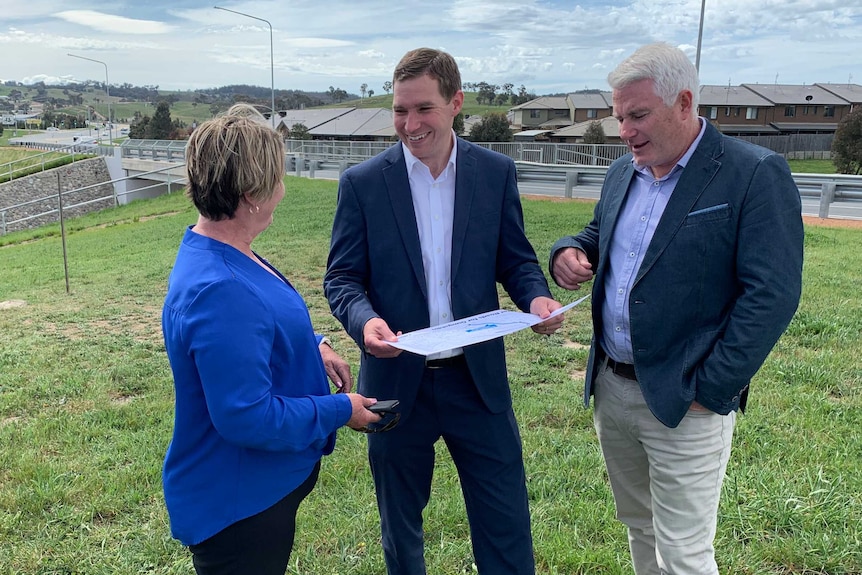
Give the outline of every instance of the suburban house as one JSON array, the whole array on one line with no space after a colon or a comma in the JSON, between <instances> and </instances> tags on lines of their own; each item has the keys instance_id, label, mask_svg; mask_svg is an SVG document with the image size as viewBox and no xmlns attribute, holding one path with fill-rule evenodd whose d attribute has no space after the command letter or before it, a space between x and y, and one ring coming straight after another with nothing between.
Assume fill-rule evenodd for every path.
<instances>
[{"instance_id":1,"label":"suburban house","mask_svg":"<svg viewBox=\"0 0 862 575\"><path fill-rule=\"evenodd\" d=\"M367 108L345 107L343 108L332 108L297 110L288 110L280 113L276 128L286 139L291 137L290 131L296 123L304 125L313 139L364 141L391 141L396 137L393 125L392 110L383 108Z\"/></svg>"},{"instance_id":2,"label":"suburban house","mask_svg":"<svg viewBox=\"0 0 862 575\"><path fill-rule=\"evenodd\" d=\"M816 83L815 86L819 87L850 103L850 112L862 105L862 85L848 83L839 84L831 83Z\"/></svg>"},{"instance_id":3,"label":"suburban house","mask_svg":"<svg viewBox=\"0 0 862 575\"><path fill-rule=\"evenodd\" d=\"M749 136L834 133L838 125L853 109L862 105L862 85L824 83L811 85L745 84L734 86L704 85L700 87L698 111L700 115L708 119L725 134L736 136ZM612 93L603 91L580 91L564 97L541 97L510 109L509 115L516 141L541 141L573 143L582 141L584 132L591 121L600 120L609 143L618 141L618 131L607 118L612 115ZM565 100L565 111L561 100Z\"/></svg>"},{"instance_id":4,"label":"suburban house","mask_svg":"<svg viewBox=\"0 0 862 575\"><path fill-rule=\"evenodd\" d=\"M781 134L820 133L834 133L839 122L850 112L851 106L849 102L817 85L745 84L740 87L745 87L772 103L772 107L767 110L764 124L774 126Z\"/></svg>"},{"instance_id":5,"label":"suburban house","mask_svg":"<svg viewBox=\"0 0 862 575\"><path fill-rule=\"evenodd\" d=\"M508 115L513 131L536 130L552 130L562 126L571 125L569 105L565 96L543 96L511 108Z\"/></svg>"},{"instance_id":6,"label":"suburban house","mask_svg":"<svg viewBox=\"0 0 862 575\"><path fill-rule=\"evenodd\" d=\"M600 92L580 92L570 93L566 98L569 110L570 125L593 120L598 120L612 115L612 93L608 91L602 91Z\"/></svg>"},{"instance_id":7,"label":"suburban house","mask_svg":"<svg viewBox=\"0 0 862 575\"><path fill-rule=\"evenodd\" d=\"M734 136L743 135L774 135L779 133L779 129L771 125L766 121L775 105L770 101L744 86L701 85L699 99L699 114L708 119L723 133Z\"/></svg>"},{"instance_id":8,"label":"suburban house","mask_svg":"<svg viewBox=\"0 0 862 575\"><path fill-rule=\"evenodd\" d=\"M610 116L606 116L598 120L588 120L556 130L547 135L547 141L555 143L582 143L586 131L593 122L598 121L600 124L605 135L607 144L617 144L621 143L619 132L619 123L616 118Z\"/></svg>"}]
</instances>

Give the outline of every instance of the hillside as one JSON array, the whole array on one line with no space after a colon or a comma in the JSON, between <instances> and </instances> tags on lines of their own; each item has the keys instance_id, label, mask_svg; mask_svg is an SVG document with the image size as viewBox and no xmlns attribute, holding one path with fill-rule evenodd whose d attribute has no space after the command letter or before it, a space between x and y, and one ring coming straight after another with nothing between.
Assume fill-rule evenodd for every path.
<instances>
[{"instance_id":1,"label":"hillside","mask_svg":"<svg viewBox=\"0 0 862 575\"><path fill-rule=\"evenodd\" d=\"M7 84L0 86L0 113L17 110L21 113L52 112L76 117L82 126L85 120L103 121L109 114L119 123L132 123L137 116L153 116L156 103L165 99L170 103L171 118L187 125L207 119L238 101L247 101L261 105L261 109L268 109L271 101L271 89L257 86L235 85L196 91L165 91L152 86L137 87L128 85L110 86L110 97L105 93L104 84L91 83L62 86L48 86L37 84L29 86ZM306 92L299 90L276 90L276 108L282 110L288 109L329 107L392 108L392 94L385 94L362 98L350 93L343 101L332 102L331 94L323 92ZM497 106L477 103L478 92L465 92L464 114L469 115L482 115L492 112L507 112L509 105Z\"/></svg>"}]
</instances>

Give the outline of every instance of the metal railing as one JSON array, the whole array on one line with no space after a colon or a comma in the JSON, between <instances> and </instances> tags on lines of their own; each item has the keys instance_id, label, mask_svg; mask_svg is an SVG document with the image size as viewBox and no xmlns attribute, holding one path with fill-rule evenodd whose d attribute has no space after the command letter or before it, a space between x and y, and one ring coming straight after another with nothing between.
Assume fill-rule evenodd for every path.
<instances>
[{"instance_id":1,"label":"metal railing","mask_svg":"<svg viewBox=\"0 0 862 575\"><path fill-rule=\"evenodd\" d=\"M529 142L481 142L476 145L499 152L517 161L524 161L545 164L584 165L609 166L614 160L629 152L624 144L572 144ZM335 162L346 161L351 164L357 163L375 156L392 146L394 142L374 141L285 140L286 153L290 156L323 162ZM126 140L121 146L121 157L180 162L184 160L185 141L134 140Z\"/></svg>"},{"instance_id":2,"label":"metal railing","mask_svg":"<svg viewBox=\"0 0 862 575\"><path fill-rule=\"evenodd\" d=\"M551 163L515 159L518 181L526 183L547 183L562 189L562 196L569 198L579 196L578 186L595 190L600 188L607 172L607 166L617 153L625 153L607 145L513 143L485 143L481 145L508 155L545 158L550 155L558 161ZM385 142L333 142L293 140L288 142L284 173L302 176L304 172L313 179L320 172L326 177L341 173L349 167L370 158L392 145ZM802 198L816 198L819 202L819 217L829 218L830 207L836 202L847 202L862 209L862 176L831 174L808 174L794 173L793 177ZM98 184L114 183L177 169L183 165L185 141L127 140L121 147L122 157L166 161L173 165ZM0 235L5 234L9 226L49 214L54 210L7 222L7 212L24 204L0 208ZM589 154L589 163L579 164L560 160L577 158L577 154ZM134 189L131 193L165 185L164 181L151 186ZM184 178L169 179L167 184L184 185ZM64 196L81 190L64 191ZM27 203L36 203L48 198L41 198ZM119 194L112 194L117 204ZM69 205L69 210L79 206Z\"/></svg>"},{"instance_id":3,"label":"metal railing","mask_svg":"<svg viewBox=\"0 0 862 575\"><path fill-rule=\"evenodd\" d=\"M181 162L185 162L185 153L186 141L182 140L152 140L130 139L123 142L120 146L122 158L132 158L156 161Z\"/></svg>"},{"instance_id":4,"label":"metal railing","mask_svg":"<svg viewBox=\"0 0 862 575\"><path fill-rule=\"evenodd\" d=\"M112 193L107 195L68 205L64 199L62 203L64 212L72 212L82 207L111 199L115 207L120 205L120 198L127 195L137 194L150 189L167 186L168 193L172 193L172 186L185 186L186 180L182 177L172 178L170 171L183 166L184 164L166 167L121 178L115 179L52 194L17 204L0 208L0 235L5 235L10 231L15 231L26 228L19 226L30 221L44 219L50 216L59 215L60 196L66 198L82 192L102 186L111 185ZM159 181L149 186L140 187L124 192L118 192L114 184L162 172L168 172L168 178L167 182ZM8 220L8 213L28 206L58 200L56 208L47 209L35 214L31 214L12 220ZM17 230L10 230L11 227L17 227Z\"/></svg>"},{"instance_id":5,"label":"metal railing","mask_svg":"<svg viewBox=\"0 0 862 575\"><path fill-rule=\"evenodd\" d=\"M48 164L69 159L73 162L77 160L99 154L98 146L86 144L61 145L57 144L46 144L47 151L0 164L0 182L11 180L24 175L29 175L34 167L38 166L41 172L56 166L45 166Z\"/></svg>"}]
</instances>

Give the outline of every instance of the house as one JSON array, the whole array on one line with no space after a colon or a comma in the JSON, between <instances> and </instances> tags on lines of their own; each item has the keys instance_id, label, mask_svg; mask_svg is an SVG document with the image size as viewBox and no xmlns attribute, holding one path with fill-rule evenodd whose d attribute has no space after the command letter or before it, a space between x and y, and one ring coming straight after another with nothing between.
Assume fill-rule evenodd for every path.
<instances>
[{"instance_id":1,"label":"house","mask_svg":"<svg viewBox=\"0 0 862 575\"><path fill-rule=\"evenodd\" d=\"M773 135L779 133L779 129L769 124L768 119L774 106L772 102L743 86L737 86L701 85L699 95L699 115L713 122L722 133L733 136L748 135Z\"/></svg>"},{"instance_id":2,"label":"house","mask_svg":"<svg viewBox=\"0 0 862 575\"><path fill-rule=\"evenodd\" d=\"M814 85L827 91L850 103L850 112L862 105L862 85L848 83L839 84L827 83L815 83Z\"/></svg>"},{"instance_id":3,"label":"house","mask_svg":"<svg viewBox=\"0 0 862 575\"><path fill-rule=\"evenodd\" d=\"M606 91L583 91L569 94L566 99L569 110L570 125L576 124L593 120L598 120L612 115L612 92Z\"/></svg>"},{"instance_id":4,"label":"house","mask_svg":"<svg viewBox=\"0 0 862 575\"><path fill-rule=\"evenodd\" d=\"M583 143L584 134L593 122L598 121L602 128L605 135L607 144L617 144L621 143L619 132L619 123L617 119L612 116L606 116L598 120L588 120L556 130L548 135L548 141L556 143Z\"/></svg>"},{"instance_id":5,"label":"house","mask_svg":"<svg viewBox=\"0 0 862 575\"><path fill-rule=\"evenodd\" d=\"M290 131L295 124L304 124L313 139L320 140L383 141L391 141L395 136L391 110L383 108L368 108L344 107L283 111L275 128L286 137L290 139Z\"/></svg>"},{"instance_id":6,"label":"house","mask_svg":"<svg viewBox=\"0 0 862 575\"><path fill-rule=\"evenodd\" d=\"M801 134L834 133L839 122L850 112L851 106L850 102L817 85L753 84L744 84L740 86L748 89L770 102L772 106L766 110L766 122L774 127L782 134Z\"/></svg>"},{"instance_id":7,"label":"house","mask_svg":"<svg viewBox=\"0 0 862 575\"><path fill-rule=\"evenodd\" d=\"M509 110L510 124L516 132L535 129L550 129L571 124L569 105L565 96L543 96L516 106Z\"/></svg>"}]
</instances>

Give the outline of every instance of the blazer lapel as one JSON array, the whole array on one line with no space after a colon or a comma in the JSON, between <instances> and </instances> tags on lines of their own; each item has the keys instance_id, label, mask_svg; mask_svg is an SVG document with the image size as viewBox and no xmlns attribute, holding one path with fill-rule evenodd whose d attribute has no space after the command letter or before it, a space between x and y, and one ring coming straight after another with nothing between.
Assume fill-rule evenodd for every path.
<instances>
[{"instance_id":1,"label":"blazer lapel","mask_svg":"<svg viewBox=\"0 0 862 575\"><path fill-rule=\"evenodd\" d=\"M451 276L454 280L463 250L465 237L474 195L476 190L478 169L476 169L477 161L471 152L469 146L463 144L460 139L456 139L456 145L459 146L456 159L456 177L453 230L452 235Z\"/></svg>"},{"instance_id":2,"label":"blazer lapel","mask_svg":"<svg viewBox=\"0 0 862 575\"><path fill-rule=\"evenodd\" d=\"M708 124L703 137L688 162L670 198L649 245L641 266L635 279L635 283L646 274L672 240L692 209L722 165L718 159L722 154L721 137L717 130Z\"/></svg>"},{"instance_id":3,"label":"blazer lapel","mask_svg":"<svg viewBox=\"0 0 862 575\"><path fill-rule=\"evenodd\" d=\"M382 171L390 201L400 235L414 274L423 294L427 299L427 291L419 235L406 166L402 148L400 143L391 148L387 158L389 165L384 167Z\"/></svg>"},{"instance_id":4,"label":"blazer lapel","mask_svg":"<svg viewBox=\"0 0 862 575\"><path fill-rule=\"evenodd\" d=\"M621 170L613 187L608 189L607 197L602 197L605 206L603 210L602 219L612 223L615 228L621 208L626 197L631 181L634 176L634 169L630 162L627 162ZM599 241L599 246L600 260L609 257L610 249L610 243L612 234L608 233L600 234ZM599 269L604 269L604 267L600 261Z\"/></svg>"}]
</instances>

